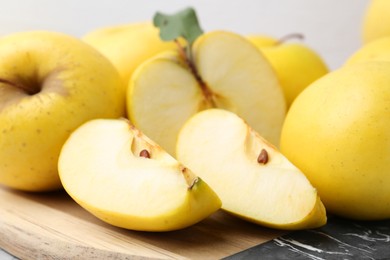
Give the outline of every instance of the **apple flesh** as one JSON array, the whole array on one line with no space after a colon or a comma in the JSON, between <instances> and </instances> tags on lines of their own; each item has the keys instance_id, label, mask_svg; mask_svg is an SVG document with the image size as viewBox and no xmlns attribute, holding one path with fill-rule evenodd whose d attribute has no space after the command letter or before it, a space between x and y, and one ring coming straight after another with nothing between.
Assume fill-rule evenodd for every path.
<instances>
[{"instance_id":1,"label":"apple flesh","mask_svg":"<svg viewBox=\"0 0 390 260\"><path fill-rule=\"evenodd\" d=\"M131 78L127 95L127 109L130 120L144 133L159 144L174 156L177 136L181 127L189 117L202 110L215 107L225 109L237 113L272 142L277 145L279 141L280 133L286 110L286 105L282 89L269 63L262 55L259 50L243 37L229 32L218 31L205 34L198 38L192 47L193 66L189 66L188 63L178 51L165 53L148 60L138 67Z\"/></svg>"},{"instance_id":2,"label":"apple flesh","mask_svg":"<svg viewBox=\"0 0 390 260\"><path fill-rule=\"evenodd\" d=\"M83 123L94 118L115 118L123 116L125 112L125 87L118 73L109 61L91 47L78 39L59 33L40 31L33 31L14 34L0 38L0 183L13 188L28 191L46 191L59 189L62 187L58 176L57 165L60 149L71 132Z\"/></svg>"},{"instance_id":3,"label":"apple flesh","mask_svg":"<svg viewBox=\"0 0 390 260\"><path fill-rule=\"evenodd\" d=\"M75 201L98 218L110 224L127 229L147 231L166 231L180 229L199 222L220 208L221 201L202 179L198 177L125 120L100 120L96 119L86 123L76 130L67 141L62 149L59 164L60 177L65 189Z\"/></svg>"},{"instance_id":4,"label":"apple flesh","mask_svg":"<svg viewBox=\"0 0 390 260\"><path fill-rule=\"evenodd\" d=\"M223 209L246 220L269 227L283 229L298 229L319 227L326 223L326 211L315 189L302 172L291 163L277 150L244 122L240 117L228 111L219 109L211 109L200 112L189 119L180 132L177 147L177 157L191 169L199 174L215 191L221 199Z\"/></svg>"}]
</instances>

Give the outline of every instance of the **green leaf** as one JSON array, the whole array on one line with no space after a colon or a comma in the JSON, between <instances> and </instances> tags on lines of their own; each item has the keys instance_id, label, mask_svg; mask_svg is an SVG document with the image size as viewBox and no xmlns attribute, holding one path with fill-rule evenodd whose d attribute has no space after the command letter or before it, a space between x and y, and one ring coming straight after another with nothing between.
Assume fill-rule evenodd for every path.
<instances>
[{"instance_id":1,"label":"green leaf","mask_svg":"<svg viewBox=\"0 0 390 260\"><path fill-rule=\"evenodd\" d=\"M160 36L162 40L166 41L170 41L183 37L191 46L197 37L204 33L200 26L194 9L190 7L175 13L177 14L169 15L158 12L154 15L153 21L154 25L160 29Z\"/></svg>"}]
</instances>

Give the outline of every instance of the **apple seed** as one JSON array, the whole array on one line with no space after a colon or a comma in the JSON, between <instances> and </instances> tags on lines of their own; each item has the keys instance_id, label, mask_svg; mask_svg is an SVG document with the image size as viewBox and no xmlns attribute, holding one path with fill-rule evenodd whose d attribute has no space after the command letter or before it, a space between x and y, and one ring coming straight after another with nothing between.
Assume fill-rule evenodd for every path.
<instances>
[{"instance_id":1,"label":"apple seed","mask_svg":"<svg viewBox=\"0 0 390 260\"><path fill-rule=\"evenodd\" d=\"M264 149L262 149L257 159L257 162L261 164L265 164L267 163L269 158L268 155L267 151Z\"/></svg>"},{"instance_id":2,"label":"apple seed","mask_svg":"<svg viewBox=\"0 0 390 260\"><path fill-rule=\"evenodd\" d=\"M144 149L140 152L139 156L141 157L148 158L149 159L150 157L151 159L150 154L146 149Z\"/></svg>"}]
</instances>

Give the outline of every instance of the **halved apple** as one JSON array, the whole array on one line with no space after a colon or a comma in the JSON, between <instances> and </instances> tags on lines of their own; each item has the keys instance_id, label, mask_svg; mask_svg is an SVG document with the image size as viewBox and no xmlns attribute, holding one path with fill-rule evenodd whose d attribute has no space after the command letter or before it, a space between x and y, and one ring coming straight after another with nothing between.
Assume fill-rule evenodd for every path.
<instances>
[{"instance_id":1,"label":"halved apple","mask_svg":"<svg viewBox=\"0 0 390 260\"><path fill-rule=\"evenodd\" d=\"M178 229L197 223L219 209L221 205L220 199L209 186L184 166L177 161L125 120L96 119L88 122L77 129L66 142L62 149L59 161L59 171L61 181L65 189L74 200L91 213L102 220L112 225L134 230L151 231L166 231Z\"/></svg>"},{"instance_id":2,"label":"halved apple","mask_svg":"<svg viewBox=\"0 0 390 260\"><path fill-rule=\"evenodd\" d=\"M285 117L286 103L282 89L271 66L258 49L245 38L237 34L223 31L217 31L201 35L194 43L192 47L191 60L185 59L180 51L172 52L157 56L145 62L137 68L130 81L127 96L127 109L130 120L144 133L159 144L174 156L178 132L187 119L199 111L210 108L222 108L238 114L251 124L256 130L277 145L279 141L282 124Z\"/></svg>"},{"instance_id":3,"label":"halved apple","mask_svg":"<svg viewBox=\"0 0 390 260\"><path fill-rule=\"evenodd\" d=\"M317 227L326 224L326 211L315 189L302 172L286 159L280 152L246 124L240 117L228 111L219 109L210 109L198 113L189 119L183 127L179 134L177 146L177 157L191 169L199 174L214 190L222 200L222 208L227 211L244 219L269 227L289 230Z\"/></svg>"}]
</instances>

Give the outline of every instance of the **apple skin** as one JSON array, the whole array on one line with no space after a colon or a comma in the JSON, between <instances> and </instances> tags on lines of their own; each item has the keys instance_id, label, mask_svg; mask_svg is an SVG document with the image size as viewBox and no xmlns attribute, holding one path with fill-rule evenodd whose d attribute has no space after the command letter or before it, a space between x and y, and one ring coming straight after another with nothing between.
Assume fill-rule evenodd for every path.
<instances>
[{"instance_id":1,"label":"apple skin","mask_svg":"<svg viewBox=\"0 0 390 260\"><path fill-rule=\"evenodd\" d=\"M83 36L83 40L95 48L108 58L114 65L116 67L125 83L129 81L133 72L142 62L163 51L176 49L177 45L172 42L165 42L160 39L158 29L150 22L139 22L141 23L122 24L109 27L104 27L96 29Z\"/></svg>"},{"instance_id":2,"label":"apple skin","mask_svg":"<svg viewBox=\"0 0 390 260\"><path fill-rule=\"evenodd\" d=\"M364 45L371 41L380 38L387 36L390 36L390 2L387 0L371 0L368 4L365 11L362 24L362 39Z\"/></svg>"},{"instance_id":3,"label":"apple skin","mask_svg":"<svg viewBox=\"0 0 390 260\"><path fill-rule=\"evenodd\" d=\"M71 132L86 121L95 118L115 118L123 116L125 112L125 86L117 71L107 59L87 44L73 37L59 33L44 31L32 31L13 34L0 39L0 101L0 183L13 188L28 191L48 191L62 188L57 169L57 162L61 147ZM8 84L3 81L13 82Z\"/></svg>"},{"instance_id":4,"label":"apple skin","mask_svg":"<svg viewBox=\"0 0 390 260\"><path fill-rule=\"evenodd\" d=\"M348 218L363 220L375 220L386 219L390 217L390 106L390 62L373 61L343 67L329 74L311 85L296 99L288 113L282 130L281 143L281 150L290 161L299 167L318 190L320 196L325 206L329 212Z\"/></svg>"},{"instance_id":5,"label":"apple skin","mask_svg":"<svg viewBox=\"0 0 390 260\"><path fill-rule=\"evenodd\" d=\"M345 65L349 65L361 62L374 61L372 60L381 61L379 60L386 61L390 61L390 33L389 36L376 39L373 40L369 42L364 45L349 57L345 63Z\"/></svg>"},{"instance_id":6,"label":"apple skin","mask_svg":"<svg viewBox=\"0 0 390 260\"><path fill-rule=\"evenodd\" d=\"M284 41L279 42L277 39L271 37L258 35L251 35L247 38L261 51L271 64L275 71L282 87L287 103L287 107L290 107L295 98L309 85L316 80L325 75L330 71L321 56L308 46L301 43L295 43Z\"/></svg>"}]
</instances>

